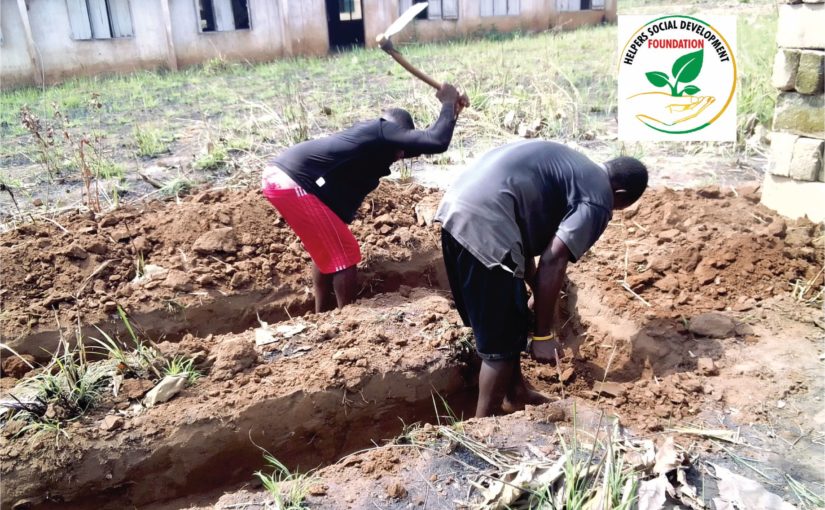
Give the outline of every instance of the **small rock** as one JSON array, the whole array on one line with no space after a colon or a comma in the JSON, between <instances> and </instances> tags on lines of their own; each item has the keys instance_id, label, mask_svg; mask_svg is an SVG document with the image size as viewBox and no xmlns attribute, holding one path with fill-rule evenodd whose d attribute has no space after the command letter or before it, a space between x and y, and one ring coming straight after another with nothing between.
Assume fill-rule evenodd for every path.
<instances>
[{"instance_id":1,"label":"small rock","mask_svg":"<svg viewBox=\"0 0 825 510\"><path fill-rule=\"evenodd\" d=\"M309 487L309 494L313 496L322 496L326 495L328 490L328 486L324 484L315 484Z\"/></svg>"},{"instance_id":2,"label":"small rock","mask_svg":"<svg viewBox=\"0 0 825 510\"><path fill-rule=\"evenodd\" d=\"M43 206L43 202L42 199L38 198L36 198L32 201L32 205L35 207L39 207Z\"/></svg>"},{"instance_id":3,"label":"small rock","mask_svg":"<svg viewBox=\"0 0 825 510\"><path fill-rule=\"evenodd\" d=\"M388 496L394 499L401 499L407 496L407 492L406 488L400 483L395 480L387 485L387 492Z\"/></svg>"},{"instance_id":4,"label":"small rock","mask_svg":"<svg viewBox=\"0 0 825 510\"><path fill-rule=\"evenodd\" d=\"M611 397L618 397L624 395L625 391L623 384L612 382L603 382L597 381L594 386L594 391L599 394Z\"/></svg>"},{"instance_id":5,"label":"small rock","mask_svg":"<svg viewBox=\"0 0 825 510\"><path fill-rule=\"evenodd\" d=\"M124 379L121 385L119 395L126 399L135 400L142 398L153 386L151 381L144 379Z\"/></svg>"},{"instance_id":6,"label":"small rock","mask_svg":"<svg viewBox=\"0 0 825 510\"><path fill-rule=\"evenodd\" d=\"M728 337L734 332L736 324L732 319L723 314L715 312L707 312L694 317L689 321L688 330L697 335L713 338L724 338Z\"/></svg>"},{"instance_id":7,"label":"small rock","mask_svg":"<svg viewBox=\"0 0 825 510\"><path fill-rule=\"evenodd\" d=\"M740 323L736 325L735 330L736 335L743 337L747 336L754 335L754 331L752 327L748 324Z\"/></svg>"},{"instance_id":8,"label":"small rock","mask_svg":"<svg viewBox=\"0 0 825 510\"><path fill-rule=\"evenodd\" d=\"M128 229L124 228L118 228L120 229L115 229L111 232L110 236L117 242L121 242L127 240L132 237L131 233Z\"/></svg>"},{"instance_id":9,"label":"small rock","mask_svg":"<svg viewBox=\"0 0 825 510\"><path fill-rule=\"evenodd\" d=\"M3 376L19 379L33 369L28 365L34 365L35 360L33 356L28 354L23 354L20 356L14 355L4 358L2 364L2 372Z\"/></svg>"},{"instance_id":10,"label":"small rock","mask_svg":"<svg viewBox=\"0 0 825 510\"><path fill-rule=\"evenodd\" d=\"M697 371L702 375L709 376L713 376L718 375L719 371L712 358L697 358Z\"/></svg>"},{"instance_id":11,"label":"small rock","mask_svg":"<svg viewBox=\"0 0 825 510\"><path fill-rule=\"evenodd\" d=\"M122 417L115 415L108 415L101 421L100 425L100 429L106 431L111 431L116 430L122 427L124 423L124 421Z\"/></svg>"},{"instance_id":12,"label":"small rock","mask_svg":"<svg viewBox=\"0 0 825 510\"><path fill-rule=\"evenodd\" d=\"M182 390L186 384L186 378L179 376L165 376L152 390L147 393L142 402L145 407L152 407L157 404L165 402L169 400Z\"/></svg>"},{"instance_id":13,"label":"small rock","mask_svg":"<svg viewBox=\"0 0 825 510\"><path fill-rule=\"evenodd\" d=\"M82 248L78 244L73 243L60 253L72 259L78 259L82 260L88 258L88 253Z\"/></svg>"},{"instance_id":14,"label":"small rock","mask_svg":"<svg viewBox=\"0 0 825 510\"><path fill-rule=\"evenodd\" d=\"M572 379L572 378L575 374L575 371L573 367L569 367L563 371L560 376L560 382L565 383Z\"/></svg>"},{"instance_id":15,"label":"small rock","mask_svg":"<svg viewBox=\"0 0 825 510\"><path fill-rule=\"evenodd\" d=\"M214 284L214 277L210 274L206 274L198 277L196 280L197 283L202 286L210 286Z\"/></svg>"},{"instance_id":16,"label":"small rock","mask_svg":"<svg viewBox=\"0 0 825 510\"><path fill-rule=\"evenodd\" d=\"M188 275L183 271L175 269L168 270L168 272L162 284L164 286L174 290L183 291L191 290L192 286Z\"/></svg>"},{"instance_id":17,"label":"small rock","mask_svg":"<svg viewBox=\"0 0 825 510\"><path fill-rule=\"evenodd\" d=\"M678 229L669 229L659 233L658 238L661 242L671 242L675 240L681 233Z\"/></svg>"},{"instance_id":18,"label":"small rock","mask_svg":"<svg viewBox=\"0 0 825 510\"><path fill-rule=\"evenodd\" d=\"M208 254L217 252L234 253L237 251L237 244L234 233L234 228L230 227L223 227L207 232L199 237L194 243L192 249L199 254Z\"/></svg>"}]
</instances>

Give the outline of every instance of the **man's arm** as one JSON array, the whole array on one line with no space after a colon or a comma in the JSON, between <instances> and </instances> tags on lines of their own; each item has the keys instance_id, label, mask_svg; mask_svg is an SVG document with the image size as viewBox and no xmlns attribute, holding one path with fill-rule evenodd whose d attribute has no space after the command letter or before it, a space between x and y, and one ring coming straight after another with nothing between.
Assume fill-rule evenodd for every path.
<instances>
[{"instance_id":1,"label":"man's arm","mask_svg":"<svg viewBox=\"0 0 825 510\"><path fill-rule=\"evenodd\" d=\"M425 130L409 130L390 122L383 123L382 135L384 140L394 145L399 149L403 149L407 157L422 154L434 154L444 152L449 147L456 121L456 113L460 97L454 86L445 83L436 95L442 104L440 116L434 124Z\"/></svg>"},{"instance_id":2,"label":"man's arm","mask_svg":"<svg viewBox=\"0 0 825 510\"><path fill-rule=\"evenodd\" d=\"M535 274L534 295L535 326L534 337L544 337L553 334L554 316L557 302L566 272L566 268L571 256L569 249L558 237L555 237L542 254ZM560 344L554 340L546 340L544 341L533 341L531 349L534 358L540 361L553 361L555 357L555 350L560 348Z\"/></svg>"}]
</instances>

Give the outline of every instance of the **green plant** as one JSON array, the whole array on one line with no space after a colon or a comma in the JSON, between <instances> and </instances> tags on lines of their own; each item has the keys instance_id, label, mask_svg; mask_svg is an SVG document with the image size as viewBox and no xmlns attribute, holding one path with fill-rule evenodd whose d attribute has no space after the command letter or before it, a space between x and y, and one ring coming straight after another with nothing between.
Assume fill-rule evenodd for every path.
<instances>
[{"instance_id":1,"label":"green plant","mask_svg":"<svg viewBox=\"0 0 825 510\"><path fill-rule=\"evenodd\" d=\"M143 125L137 125L133 131L133 135L137 149L137 156L150 158L161 154L169 152L169 144L173 139L161 130L151 126Z\"/></svg>"},{"instance_id":2,"label":"green plant","mask_svg":"<svg viewBox=\"0 0 825 510\"><path fill-rule=\"evenodd\" d=\"M194 184L190 180L183 177L178 177L165 182L162 188L160 188L160 193L166 196L173 196L178 197L187 193L193 188Z\"/></svg>"},{"instance_id":3,"label":"green plant","mask_svg":"<svg viewBox=\"0 0 825 510\"><path fill-rule=\"evenodd\" d=\"M646 77L650 83L657 87L662 87L669 86L672 96L679 97L684 94L693 95L701 91L694 85L687 85L679 91L678 84L691 82L697 78L701 70L703 63L703 49L686 54L676 59L672 67L671 71L674 80L671 84L668 76L665 72L655 71L646 73Z\"/></svg>"},{"instance_id":4,"label":"green plant","mask_svg":"<svg viewBox=\"0 0 825 510\"><path fill-rule=\"evenodd\" d=\"M203 374L194 367L194 359L181 356L177 356L172 359L166 361L166 365L164 369L164 375L171 376L176 376L180 375L185 377L189 385L194 384Z\"/></svg>"},{"instance_id":5,"label":"green plant","mask_svg":"<svg viewBox=\"0 0 825 510\"><path fill-rule=\"evenodd\" d=\"M275 500L275 508L282 510L297 510L305 508L305 500L309 493L310 489L315 482L311 472L306 474L292 473L283 463L267 452L263 455L267 463L273 470L268 474L258 470L255 475Z\"/></svg>"},{"instance_id":6,"label":"green plant","mask_svg":"<svg viewBox=\"0 0 825 510\"><path fill-rule=\"evenodd\" d=\"M228 152L226 148L221 142L217 144L210 144L207 148L207 152L203 155L195 162L194 167L199 170L215 170L224 166L228 159Z\"/></svg>"}]
</instances>

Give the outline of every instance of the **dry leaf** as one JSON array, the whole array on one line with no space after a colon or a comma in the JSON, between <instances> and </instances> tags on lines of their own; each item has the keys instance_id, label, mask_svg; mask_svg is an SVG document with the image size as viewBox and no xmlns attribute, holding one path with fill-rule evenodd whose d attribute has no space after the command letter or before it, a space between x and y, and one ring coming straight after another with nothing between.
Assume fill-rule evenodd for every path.
<instances>
[{"instance_id":1,"label":"dry leaf","mask_svg":"<svg viewBox=\"0 0 825 510\"><path fill-rule=\"evenodd\" d=\"M666 501L666 491L669 484L664 474L662 474L652 480L642 481L640 484L638 494L638 510L659 510L663 508Z\"/></svg>"},{"instance_id":2,"label":"dry leaf","mask_svg":"<svg viewBox=\"0 0 825 510\"><path fill-rule=\"evenodd\" d=\"M740 508L751 510L795 510L794 506L784 501L778 496L767 491L762 485L755 481L734 473L723 467L714 464L710 464L715 470L716 476L719 480L718 485L720 497L713 499L717 509L729 507L718 505L717 498L722 503L731 503Z\"/></svg>"}]
</instances>

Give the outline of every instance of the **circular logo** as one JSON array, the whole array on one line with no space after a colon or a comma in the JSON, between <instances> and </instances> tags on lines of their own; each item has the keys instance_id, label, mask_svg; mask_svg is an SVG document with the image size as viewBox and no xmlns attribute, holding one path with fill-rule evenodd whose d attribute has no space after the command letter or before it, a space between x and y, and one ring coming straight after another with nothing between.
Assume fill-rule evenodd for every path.
<instances>
[{"instance_id":1,"label":"circular logo","mask_svg":"<svg viewBox=\"0 0 825 510\"><path fill-rule=\"evenodd\" d=\"M619 66L619 101L628 118L632 116L640 129L648 128L665 134L682 135L702 130L713 124L724 114L734 99L737 80L737 70L733 50L723 34L709 23L691 16L675 15L656 18L646 22L627 39L621 52Z\"/></svg>"}]
</instances>

